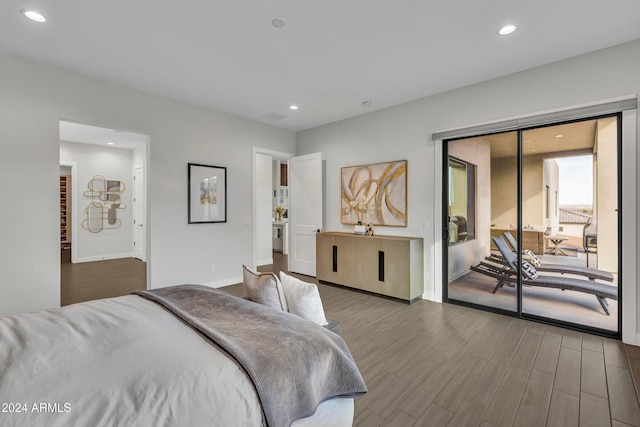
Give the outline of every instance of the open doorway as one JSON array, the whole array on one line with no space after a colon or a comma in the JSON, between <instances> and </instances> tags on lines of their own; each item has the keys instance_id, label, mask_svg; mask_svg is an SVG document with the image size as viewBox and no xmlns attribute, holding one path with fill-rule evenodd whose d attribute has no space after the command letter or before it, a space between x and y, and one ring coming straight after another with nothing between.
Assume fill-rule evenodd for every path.
<instances>
[{"instance_id":1,"label":"open doorway","mask_svg":"<svg viewBox=\"0 0 640 427\"><path fill-rule=\"evenodd\" d=\"M288 160L293 154L258 148L254 148L253 152L254 188L254 247L253 266L255 267L273 264L275 255L280 259L288 254L289 238L289 222L288 213L289 201L288 178Z\"/></svg>"},{"instance_id":2,"label":"open doorway","mask_svg":"<svg viewBox=\"0 0 640 427\"><path fill-rule=\"evenodd\" d=\"M61 306L91 300L125 295L135 290L147 289L146 200L146 182L148 135L63 121L60 121L61 207ZM62 196L63 182L66 194Z\"/></svg>"}]
</instances>

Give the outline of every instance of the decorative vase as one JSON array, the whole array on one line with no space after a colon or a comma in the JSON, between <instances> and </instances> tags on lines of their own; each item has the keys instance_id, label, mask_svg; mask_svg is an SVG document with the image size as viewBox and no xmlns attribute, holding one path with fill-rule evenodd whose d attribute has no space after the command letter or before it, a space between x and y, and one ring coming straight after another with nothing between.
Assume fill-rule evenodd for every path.
<instances>
[{"instance_id":1,"label":"decorative vase","mask_svg":"<svg viewBox=\"0 0 640 427\"><path fill-rule=\"evenodd\" d=\"M354 228L354 233L357 235L366 235L366 228L364 225L360 224L361 225L355 225Z\"/></svg>"},{"instance_id":2,"label":"decorative vase","mask_svg":"<svg viewBox=\"0 0 640 427\"><path fill-rule=\"evenodd\" d=\"M278 212L276 212L276 219L277 221L281 221L282 219L282 213Z\"/></svg>"},{"instance_id":3,"label":"decorative vase","mask_svg":"<svg viewBox=\"0 0 640 427\"><path fill-rule=\"evenodd\" d=\"M374 234L373 224L369 223L366 225L366 229L365 232L367 236L373 236Z\"/></svg>"}]
</instances>

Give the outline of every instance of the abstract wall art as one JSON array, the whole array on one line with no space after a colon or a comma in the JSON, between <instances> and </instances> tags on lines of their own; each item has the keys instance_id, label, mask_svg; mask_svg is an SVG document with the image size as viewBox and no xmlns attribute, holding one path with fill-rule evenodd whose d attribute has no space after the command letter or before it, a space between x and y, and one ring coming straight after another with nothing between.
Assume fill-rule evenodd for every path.
<instances>
[{"instance_id":1,"label":"abstract wall art","mask_svg":"<svg viewBox=\"0 0 640 427\"><path fill-rule=\"evenodd\" d=\"M390 226L407 227L407 160L389 162L341 168L341 223L346 224L371 224L375 226Z\"/></svg>"}]
</instances>

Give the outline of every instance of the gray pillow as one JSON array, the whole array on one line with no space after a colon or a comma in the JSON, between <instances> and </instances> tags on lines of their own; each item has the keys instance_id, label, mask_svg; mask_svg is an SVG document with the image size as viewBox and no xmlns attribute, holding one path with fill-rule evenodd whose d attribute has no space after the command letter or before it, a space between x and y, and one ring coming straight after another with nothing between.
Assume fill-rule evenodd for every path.
<instances>
[{"instance_id":1,"label":"gray pillow","mask_svg":"<svg viewBox=\"0 0 640 427\"><path fill-rule=\"evenodd\" d=\"M254 272L243 265L243 282L246 294L248 299L257 303L263 304L283 311L288 311L287 301L281 284L277 276L272 273L258 273Z\"/></svg>"}]
</instances>

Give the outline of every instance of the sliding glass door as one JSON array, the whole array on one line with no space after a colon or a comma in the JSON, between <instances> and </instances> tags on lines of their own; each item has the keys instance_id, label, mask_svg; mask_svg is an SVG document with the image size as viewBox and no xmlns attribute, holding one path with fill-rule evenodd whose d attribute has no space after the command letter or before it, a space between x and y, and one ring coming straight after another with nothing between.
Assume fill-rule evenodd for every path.
<instances>
[{"instance_id":1,"label":"sliding glass door","mask_svg":"<svg viewBox=\"0 0 640 427\"><path fill-rule=\"evenodd\" d=\"M518 167L518 136L516 132L503 133L448 141L446 161L446 191L444 203L446 207L446 242L448 280L447 293L449 299L491 308L498 311L518 312L517 281L506 281L499 284L496 277L500 270L483 272L482 268L493 264L487 259L496 248L491 239L497 229L516 232L518 217L517 203L518 191L517 179Z\"/></svg>"},{"instance_id":2,"label":"sliding glass door","mask_svg":"<svg viewBox=\"0 0 640 427\"><path fill-rule=\"evenodd\" d=\"M443 227L446 279L443 293L447 301L544 321L614 336L619 336L620 314L620 296L618 290L620 263L619 252L621 231L619 218L620 158L620 118L615 115L572 122L446 141L444 145Z\"/></svg>"}]
</instances>

